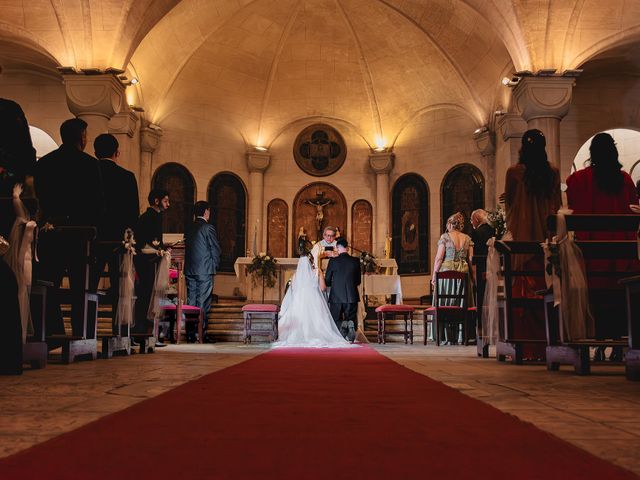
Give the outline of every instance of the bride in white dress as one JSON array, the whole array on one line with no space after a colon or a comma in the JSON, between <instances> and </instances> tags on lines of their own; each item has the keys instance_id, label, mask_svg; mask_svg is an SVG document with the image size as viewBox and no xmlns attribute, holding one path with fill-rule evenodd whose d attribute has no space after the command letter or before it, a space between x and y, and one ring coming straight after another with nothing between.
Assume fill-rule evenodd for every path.
<instances>
[{"instance_id":1,"label":"bride in white dress","mask_svg":"<svg viewBox=\"0 0 640 480\"><path fill-rule=\"evenodd\" d=\"M282 302L278 324L278 340L272 346L277 347L347 348L356 347L342 337L332 317L326 299L322 293L325 288L324 279L321 272L312 267L312 263L307 256L303 256L299 258L297 269L290 286Z\"/></svg>"}]
</instances>

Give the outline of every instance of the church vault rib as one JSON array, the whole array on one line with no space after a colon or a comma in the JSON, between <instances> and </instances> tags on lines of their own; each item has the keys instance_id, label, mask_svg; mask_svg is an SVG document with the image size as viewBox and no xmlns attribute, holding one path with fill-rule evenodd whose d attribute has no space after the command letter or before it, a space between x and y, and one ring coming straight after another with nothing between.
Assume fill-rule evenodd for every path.
<instances>
[{"instance_id":1,"label":"church vault rib","mask_svg":"<svg viewBox=\"0 0 640 480\"><path fill-rule=\"evenodd\" d=\"M359 61L362 72L368 98L371 110L372 117L376 130L376 132L380 139L384 139L384 133L382 128L381 119L378 103L373 84L373 80L370 68L363 51L362 46L353 26L342 5L339 0L335 0L336 5L342 14L346 25L351 33L359 54ZM375 145L377 139L373 139Z\"/></svg>"},{"instance_id":2,"label":"church vault rib","mask_svg":"<svg viewBox=\"0 0 640 480\"><path fill-rule=\"evenodd\" d=\"M283 30L278 43L276 51L272 60L267 83L264 93L263 98L258 125L257 146L265 146L265 143L262 137L262 131L265 112L270 99L272 89L281 56L282 51L295 21L299 14L303 0L298 0L295 8Z\"/></svg>"}]
</instances>

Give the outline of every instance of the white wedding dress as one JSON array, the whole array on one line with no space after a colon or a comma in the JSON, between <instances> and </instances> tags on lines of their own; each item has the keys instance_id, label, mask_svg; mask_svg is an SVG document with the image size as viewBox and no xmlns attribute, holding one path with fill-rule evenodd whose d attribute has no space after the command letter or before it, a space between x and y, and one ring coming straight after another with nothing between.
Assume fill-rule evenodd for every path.
<instances>
[{"instance_id":1,"label":"white wedding dress","mask_svg":"<svg viewBox=\"0 0 640 480\"><path fill-rule=\"evenodd\" d=\"M299 258L297 269L290 286L282 302L278 324L278 340L272 345L276 347L344 348L356 347L343 338L334 322L326 300L320 289L318 278L306 256Z\"/></svg>"}]
</instances>

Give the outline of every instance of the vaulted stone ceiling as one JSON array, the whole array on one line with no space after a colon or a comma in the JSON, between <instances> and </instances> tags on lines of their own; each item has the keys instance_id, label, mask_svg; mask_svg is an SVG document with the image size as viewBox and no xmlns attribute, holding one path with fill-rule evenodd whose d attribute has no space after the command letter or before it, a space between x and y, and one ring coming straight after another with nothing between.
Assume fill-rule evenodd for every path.
<instances>
[{"instance_id":1,"label":"vaulted stone ceiling","mask_svg":"<svg viewBox=\"0 0 640 480\"><path fill-rule=\"evenodd\" d=\"M453 108L465 112L478 126L487 122L505 94L499 83L503 75L514 70L562 69L576 68L606 50L637 42L640 37L640 2L619 0L400 0L181 0L3 0L0 12L0 64L25 68L51 68L56 65L83 68L124 68L141 80L135 101L145 107L147 119L161 125L176 112L226 125L240 134L247 145L268 145L289 125L302 118L332 118L352 126L370 145L393 144L408 123L424 112L439 108Z\"/></svg>"}]
</instances>

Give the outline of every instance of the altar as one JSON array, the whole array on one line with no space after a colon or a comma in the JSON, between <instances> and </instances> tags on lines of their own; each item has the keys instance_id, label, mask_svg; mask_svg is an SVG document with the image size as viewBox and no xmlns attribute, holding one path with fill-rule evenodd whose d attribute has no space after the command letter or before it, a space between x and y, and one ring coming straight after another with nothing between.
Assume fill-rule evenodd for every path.
<instances>
[{"instance_id":1,"label":"altar","mask_svg":"<svg viewBox=\"0 0 640 480\"><path fill-rule=\"evenodd\" d=\"M264 286L262 280L247 272L247 268L251 263L254 257L238 257L234 265L234 270L240 284L241 293L245 295L248 302L256 303L281 303L288 281L293 275L297 267L298 258L276 258L276 281L273 287ZM360 311L364 310L362 302L365 296L379 296L396 295L396 303L402 303L402 292L400 278L397 274L397 264L395 259L376 259L382 271L388 271L390 275L363 275L363 282L359 288L361 299ZM329 259L323 259L323 270L325 270Z\"/></svg>"}]
</instances>

